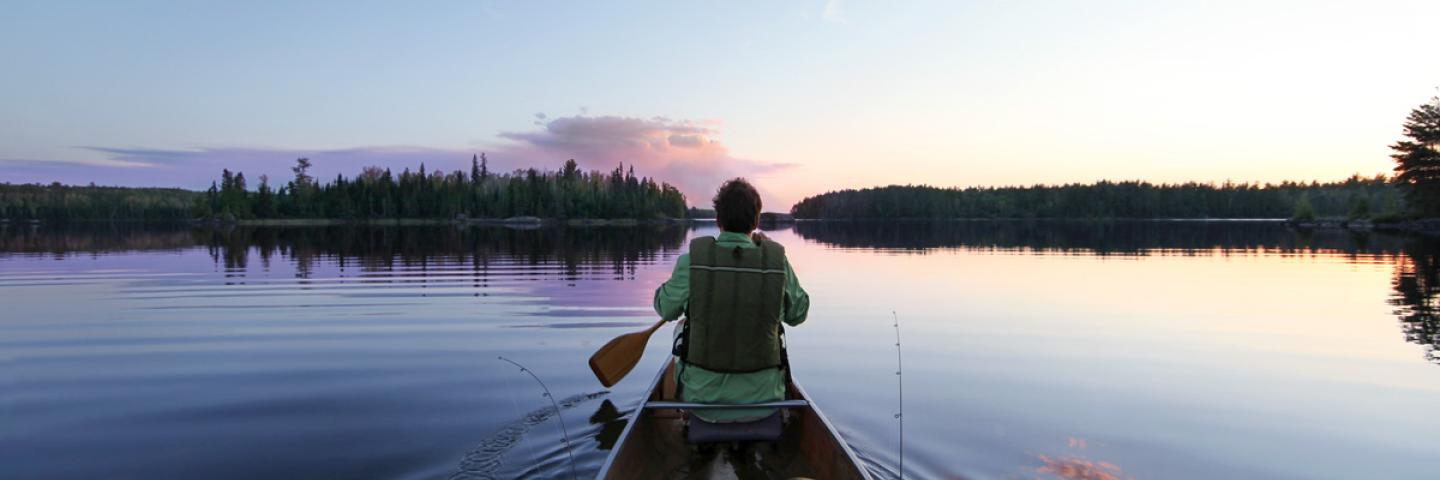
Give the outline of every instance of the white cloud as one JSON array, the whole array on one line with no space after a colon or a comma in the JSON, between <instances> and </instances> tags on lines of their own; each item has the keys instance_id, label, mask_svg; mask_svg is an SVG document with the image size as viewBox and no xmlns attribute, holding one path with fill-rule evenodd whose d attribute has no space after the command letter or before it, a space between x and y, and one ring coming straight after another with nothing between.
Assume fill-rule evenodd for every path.
<instances>
[{"instance_id":1,"label":"white cloud","mask_svg":"<svg viewBox=\"0 0 1440 480\"><path fill-rule=\"evenodd\" d=\"M827 0L823 7L820 15L821 19L827 22L841 24L847 23L847 19L846 14L840 0Z\"/></svg>"}]
</instances>

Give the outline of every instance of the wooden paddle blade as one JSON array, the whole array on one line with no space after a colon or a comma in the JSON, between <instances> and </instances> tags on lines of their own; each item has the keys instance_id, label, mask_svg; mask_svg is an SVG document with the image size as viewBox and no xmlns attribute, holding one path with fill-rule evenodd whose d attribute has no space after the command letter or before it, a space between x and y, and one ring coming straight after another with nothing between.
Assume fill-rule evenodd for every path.
<instances>
[{"instance_id":1,"label":"wooden paddle blade","mask_svg":"<svg viewBox=\"0 0 1440 480\"><path fill-rule=\"evenodd\" d=\"M641 358L650 337L665 322L661 320L645 330L626 334L616 337L596 351L589 360L589 365L592 371L604 387L610 387L617 383L631 371Z\"/></svg>"}]
</instances>

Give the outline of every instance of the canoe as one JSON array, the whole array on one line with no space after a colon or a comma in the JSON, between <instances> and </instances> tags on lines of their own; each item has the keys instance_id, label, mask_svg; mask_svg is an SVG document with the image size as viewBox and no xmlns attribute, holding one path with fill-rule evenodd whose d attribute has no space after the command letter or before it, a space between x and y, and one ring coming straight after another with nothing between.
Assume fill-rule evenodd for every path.
<instances>
[{"instance_id":1,"label":"canoe","mask_svg":"<svg viewBox=\"0 0 1440 480\"><path fill-rule=\"evenodd\" d=\"M765 407L784 411L785 420L778 440L774 442L725 443L699 446L687 442L683 411L716 408L732 408L736 406L706 405L675 401L674 360L662 367L616 442L596 479L655 479L686 478L716 479L753 478L804 478L848 480L852 479L871 480L871 476L854 453L797 382L789 381L786 400L743 406L748 408Z\"/></svg>"}]
</instances>

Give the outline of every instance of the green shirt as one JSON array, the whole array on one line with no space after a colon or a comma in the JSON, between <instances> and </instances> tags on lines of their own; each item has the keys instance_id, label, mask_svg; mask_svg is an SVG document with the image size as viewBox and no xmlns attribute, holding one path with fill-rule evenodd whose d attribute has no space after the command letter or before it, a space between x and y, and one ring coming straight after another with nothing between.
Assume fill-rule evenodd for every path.
<instances>
[{"instance_id":1,"label":"green shirt","mask_svg":"<svg viewBox=\"0 0 1440 480\"><path fill-rule=\"evenodd\" d=\"M769 369L748 373L723 373L710 371L700 367L679 362L677 376L683 388L682 394L685 401L701 403L756 403L783 399L785 391L784 373L779 369ZM654 309L665 320L675 320L684 313L689 301L689 283L690 263L688 254L682 254L678 259L670 278L655 291ZM786 277L783 306L778 320L795 327L804 322L808 313L809 296L801 287L787 259L785 266ZM749 410L711 410L695 413L706 420L720 422L741 420L769 415L771 411ZM716 236L716 247L731 248L758 248L747 235L733 232L722 232Z\"/></svg>"}]
</instances>

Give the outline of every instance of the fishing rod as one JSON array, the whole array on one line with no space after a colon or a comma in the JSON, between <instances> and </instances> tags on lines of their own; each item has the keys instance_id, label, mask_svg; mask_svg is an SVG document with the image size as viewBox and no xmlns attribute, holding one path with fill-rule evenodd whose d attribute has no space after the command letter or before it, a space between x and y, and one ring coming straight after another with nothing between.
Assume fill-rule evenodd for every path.
<instances>
[{"instance_id":1,"label":"fishing rod","mask_svg":"<svg viewBox=\"0 0 1440 480\"><path fill-rule=\"evenodd\" d=\"M897 378L899 411L893 417L898 420L899 428L899 475L901 480L904 478L904 458L903 399L903 364L901 352L901 347L900 330L898 322L898 314L892 310L892 316L894 320L894 327L896 336L897 360L897 369L896 374Z\"/></svg>"},{"instance_id":2,"label":"fishing rod","mask_svg":"<svg viewBox=\"0 0 1440 480\"><path fill-rule=\"evenodd\" d=\"M559 405L556 401L551 393L541 379L531 371L522 365L503 356L499 356L498 359L514 365L534 379L541 387L544 392L543 396L547 398L551 401L555 411L555 415L561 426L562 430L562 434L565 444L565 448L569 461L570 470L572 474L572 479L578 478L576 471L570 440L568 434Z\"/></svg>"}]
</instances>

